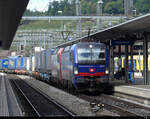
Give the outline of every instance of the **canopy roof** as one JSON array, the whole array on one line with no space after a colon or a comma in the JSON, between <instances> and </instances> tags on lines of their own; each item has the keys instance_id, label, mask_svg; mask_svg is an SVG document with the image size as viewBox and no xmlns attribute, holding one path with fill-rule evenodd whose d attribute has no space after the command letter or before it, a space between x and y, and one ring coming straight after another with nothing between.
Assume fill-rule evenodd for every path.
<instances>
[{"instance_id":1,"label":"canopy roof","mask_svg":"<svg viewBox=\"0 0 150 119\"><path fill-rule=\"evenodd\" d=\"M88 40L89 39L93 39L94 41L98 41L107 43L110 41L108 40L117 39L122 39L133 40L138 39L137 34L141 34L145 32L149 32L150 30L150 14L145 14L147 15L141 16L136 18L125 22L118 25L113 26L97 32L89 35L89 36L87 35L78 39L71 41L68 42L60 45L56 47L61 47L72 44L79 42Z\"/></svg>"}]
</instances>

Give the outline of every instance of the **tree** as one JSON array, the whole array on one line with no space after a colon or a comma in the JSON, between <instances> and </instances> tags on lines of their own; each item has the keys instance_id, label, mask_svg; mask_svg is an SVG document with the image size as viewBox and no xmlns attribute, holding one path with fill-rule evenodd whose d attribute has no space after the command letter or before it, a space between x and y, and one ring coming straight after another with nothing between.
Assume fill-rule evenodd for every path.
<instances>
[{"instance_id":1,"label":"tree","mask_svg":"<svg viewBox=\"0 0 150 119\"><path fill-rule=\"evenodd\" d=\"M44 12L40 12L36 10L35 11L31 11L28 9L26 9L24 13L24 16L44 16L46 14Z\"/></svg>"},{"instance_id":2,"label":"tree","mask_svg":"<svg viewBox=\"0 0 150 119\"><path fill-rule=\"evenodd\" d=\"M119 14L123 13L123 8L124 10L123 4L123 0L117 0L115 1L114 1L106 3L105 7L104 8L104 12L111 14Z\"/></svg>"},{"instance_id":3,"label":"tree","mask_svg":"<svg viewBox=\"0 0 150 119\"><path fill-rule=\"evenodd\" d=\"M75 5L76 0L63 0L59 1L54 0L54 1L50 3L48 7L48 11L44 12L44 13L36 11L36 9L34 12L29 10L26 10L24 14L24 16L38 16L45 15L52 16L61 15L57 12L61 10L63 12L62 15L75 15L76 13L76 3ZM123 14L124 12L124 0L103 0L103 13L116 14ZM82 15L96 15L97 8L97 4L98 0L80 0L81 6L81 11ZM150 6L150 0L133 0L134 2L134 6L137 11L141 13L145 13L149 12Z\"/></svg>"},{"instance_id":4,"label":"tree","mask_svg":"<svg viewBox=\"0 0 150 119\"><path fill-rule=\"evenodd\" d=\"M150 0L137 0L135 4L137 11L141 13L145 13L149 12L150 8Z\"/></svg>"}]
</instances>

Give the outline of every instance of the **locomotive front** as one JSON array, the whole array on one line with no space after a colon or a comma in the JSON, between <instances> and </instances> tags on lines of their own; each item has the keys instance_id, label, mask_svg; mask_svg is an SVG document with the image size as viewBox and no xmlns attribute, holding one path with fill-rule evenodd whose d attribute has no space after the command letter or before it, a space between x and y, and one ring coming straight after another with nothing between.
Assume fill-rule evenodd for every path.
<instances>
[{"instance_id":1,"label":"locomotive front","mask_svg":"<svg viewBox=\"0 0 150 119\"><path fill-rule=\"evenodd\" d=\"M107 69L108 63L107 52L105 44L99 43L81 43L77 45L75 53L76 55L74 61L75 59L74 66L74 84L78 90L85 90L92 91L99 90L101 89L101 85L103 85L106 83L108 83L108 73L109 73Z\"/></svg>"}]
</instances>

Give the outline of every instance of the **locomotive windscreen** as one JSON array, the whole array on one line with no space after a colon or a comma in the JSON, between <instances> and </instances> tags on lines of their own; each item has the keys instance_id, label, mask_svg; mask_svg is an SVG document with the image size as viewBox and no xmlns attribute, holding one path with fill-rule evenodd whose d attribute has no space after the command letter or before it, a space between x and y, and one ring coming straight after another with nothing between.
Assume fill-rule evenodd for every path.
<instances>
[{"instance_id":1,"label":"locomotive windscreen","mask_svg":"<svg viewBox=\"0 0 150 119\"><path fill-rule=\"evenodd\" d=\"M81 44L79 45L78 46L77 51L78 59L78 63L81 64L105 64L105 47L99 44Z\"/></svg>"}]
</instances>

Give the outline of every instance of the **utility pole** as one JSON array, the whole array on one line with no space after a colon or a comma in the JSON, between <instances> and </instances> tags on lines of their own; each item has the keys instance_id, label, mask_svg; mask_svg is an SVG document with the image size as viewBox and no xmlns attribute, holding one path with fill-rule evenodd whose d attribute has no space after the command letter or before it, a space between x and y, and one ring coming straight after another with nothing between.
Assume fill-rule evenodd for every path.
<instances>
[{"instance_id":1,"label":"utility pole","mask_svg":"<svg viewBox=\"0 0 150 119\"><path fill-rule=\"evenodd\" d=\"M76 16L81 16L81 8L80 1L78 0L76 0ZM76 29L78 31L76 31L80 38L81 34L82 36L81 31L81 19L79 18L78 22L77 20Z\"/></svg>"},{"instance_id":2,"label":"utility pole","mask_svg":"<svg viewBox=\"0 0 150 119\"><path fill-rule=\"evenodd\" d=\"M49 0L48 7L48 11L51 4L51 0ZM48 12L49 16L50 17L51 15L49 10L49 14ZM49 18L48 22L50 23L50 18Z\"/></svg>"},{"instance_id":3,"label":"utility pole","mask_svg":"<svg viewBox=\"0 0 150 119\"><path fill-rule=\"evenodd\" d=\"M100 0L97 2L97 16L102 16L102 6L103 2L104 1ZM102 19L101 18L97 18L97 30L101 30L102 28Z\"/></svg>"},{"instance_id":4,"label":"utility pole","mask_svg":"<svg viewBox=\"0 0 150 119\"><path fill-rule=\"evenodd\" d=\"M130 16L133 15L133 0L124 0L124 12L125 16L129 17L129 14Z\"/></svg>"},{"instance_id":5,"label":"utility pole","mask_svg":"<svg viewBox=\"0 0 150 119\"><path fill-rule=\"evenodd\" d=\"M128 16L128 0L124 0L124 12L125 16Z\"/></svg>"},{"instance_id":6,"label":"utility pole","mask_svg":"<svg viewBox=\"0 0 150 119\"><path fill-rule=\"evenodd\" d=\"M131 15L133 16L133 11L134 5L133 4L133 0L128 1L130 2L130 9L129 10Z\"/></svg>"}]
</instances>

